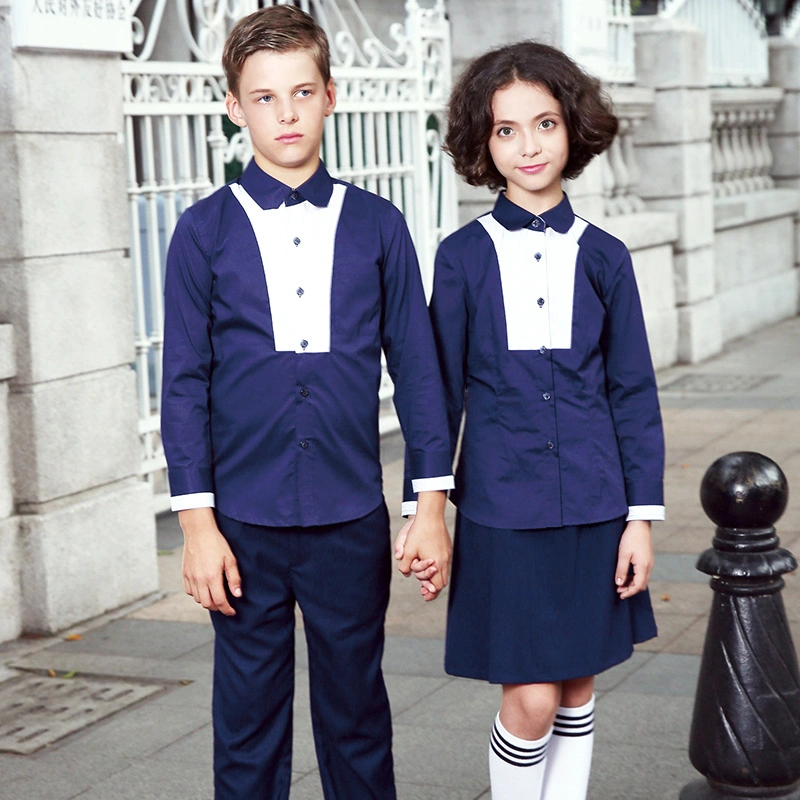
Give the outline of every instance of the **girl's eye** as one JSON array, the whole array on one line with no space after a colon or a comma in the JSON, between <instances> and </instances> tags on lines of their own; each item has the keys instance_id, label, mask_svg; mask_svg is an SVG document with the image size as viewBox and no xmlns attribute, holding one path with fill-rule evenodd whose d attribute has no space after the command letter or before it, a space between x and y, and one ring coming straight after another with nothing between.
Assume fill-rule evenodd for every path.
<instances>
[{"instance_id":1,"label":"girl's eye","mask_svg":"<svg viewBox=\"0 0 800 800\"><path fill-rule=\"evenodd\" d=\"M497 130L497 135L501 137L506 137L512 135L514 130L509 127L505 126Z\"/></svg>"},{"instance_id":2,"label":"girl's eye","mask_svg":"<svg viewBox=\"0 0 800 800\"><path fill-rule=\"evenodd\" d=\"M543 120L540 124L540 128L544 130L549 130L555 127L556 123L552 120Z\"/></svg>"}]
</instances>

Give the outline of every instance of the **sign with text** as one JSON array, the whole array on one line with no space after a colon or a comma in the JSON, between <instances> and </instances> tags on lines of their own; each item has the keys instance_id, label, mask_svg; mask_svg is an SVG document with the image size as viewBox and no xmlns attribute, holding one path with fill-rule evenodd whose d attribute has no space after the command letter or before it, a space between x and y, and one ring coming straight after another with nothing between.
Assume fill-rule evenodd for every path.
<instances>
[{"instance_id":1,"label":"sign with text","mask_svg":"<svg viewBox=\"0 0 800 800\"><path fill-rule=\"evenodd\" d=\"M128 52L132 50L131 0L13 0L12 10L13 40L15 47L23 47L110 52Z\"/></svg>"}]
</instances>

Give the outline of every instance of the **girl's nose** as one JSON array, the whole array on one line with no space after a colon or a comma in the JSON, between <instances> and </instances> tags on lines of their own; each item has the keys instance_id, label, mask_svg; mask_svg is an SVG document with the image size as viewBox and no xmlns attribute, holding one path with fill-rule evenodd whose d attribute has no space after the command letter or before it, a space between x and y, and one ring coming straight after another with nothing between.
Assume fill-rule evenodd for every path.
<instances>
[{"instance_id":1,"label":"girl's nose","mask_svg":"<svg viewBox=\"0 0 800 800\"><path fill-rule=\"evenodd\" d=\"M521 155L528 157L532 157L537 155L541 152L542 148L538 138L534 132L526 132L521 136L519 140L521 147Z\"/></svg>"}]
</instances>

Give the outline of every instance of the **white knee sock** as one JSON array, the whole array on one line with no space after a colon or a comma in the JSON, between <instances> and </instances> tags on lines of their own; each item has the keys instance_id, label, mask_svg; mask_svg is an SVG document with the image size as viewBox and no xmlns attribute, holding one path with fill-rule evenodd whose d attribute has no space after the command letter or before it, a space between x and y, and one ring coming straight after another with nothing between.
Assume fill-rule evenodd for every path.
<instances>
[{"instance_id":1,"label":"white knee sock","mask_svg":"<svg viewBox=\"0 0 800 800\"><path fill-rule=\"evenodd\" d=\"M498 713L496 717L490 740L489 759L492 800L540 800L548 744L550 733L540 739L532 741L521 739L509 733L502 725Z\"/></svg>"},{"instance_id":2,"label":"white knee sock","mask_svg":"<svg viewBox=\"0 0 800 800\"><path fill-rule=\"evenodd\" d=\"M546 764L542 800L586 800L593 746L594 710L595 702L594 695L589 702L583 706L575 708L559 707L555 721Z\"/></svg>"}]
</instances>

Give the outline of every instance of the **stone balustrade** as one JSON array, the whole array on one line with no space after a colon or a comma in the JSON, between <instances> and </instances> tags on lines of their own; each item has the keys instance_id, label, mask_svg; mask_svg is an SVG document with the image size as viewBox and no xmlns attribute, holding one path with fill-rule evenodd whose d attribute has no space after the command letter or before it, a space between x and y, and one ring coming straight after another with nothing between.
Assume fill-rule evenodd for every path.
<instances>
[{"instance_id":1,"label":"stone balustrade","mask_svg":"<svg viewBox=\"0 0 800 800\"><path fill-rule=\"evenodd\" d=\"M719 198L774 188L774 181L771 175L773 158L767 136L768 128L774 120L783 96L783 89L776 87L761 88L720 88L711 90L713 187L714 197Z\"/></svg>"},{"instance_id":2,"label":"stone balustrade","mask_svg":"<svg viewBox=\"0 0 800 800\"><path fill-rule=\"evenodd\" d=\"M652 111L654 104L654 92L650 88L618 85L611 88L610 92L619 121L619 128L617 136L609 149L603 156L603 194L605 215L611 217L645 211L645 205L637 191L640 172L637 163L634 147L634 132L639 125Z\"/></svg>"}]
</instances>

